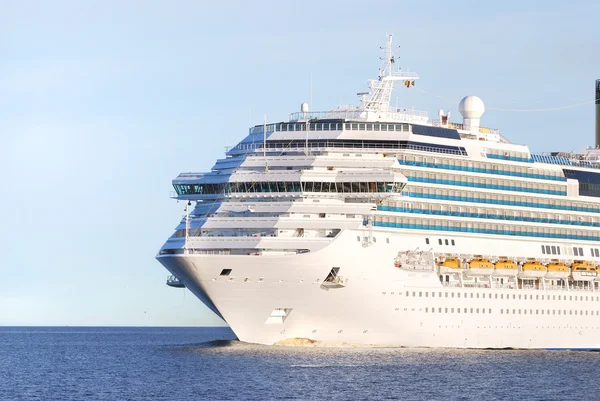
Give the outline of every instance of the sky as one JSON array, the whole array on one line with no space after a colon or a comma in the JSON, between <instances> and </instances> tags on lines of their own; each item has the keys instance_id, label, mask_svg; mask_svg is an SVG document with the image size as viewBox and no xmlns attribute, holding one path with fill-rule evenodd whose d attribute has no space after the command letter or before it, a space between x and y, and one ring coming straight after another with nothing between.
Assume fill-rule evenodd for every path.
<instances>
[{"instance_id":1,"label":"sky","mask_svg":"<svg viewBox=\"0 0 600 401\"><path fill-rule=\"evenodd\" d=\"M312 97L311 110L326 110L358 101L356 93L366 91L367 79L376 77L386 32L394 34L394 44L400 46L398 66L421 75L416 88L395 90L393 103L429 112L434 119L438 109L451 110L453 121L461 122L457 103L466 95L479 95L488 107L481 125L500 129L512 142L528 144L532 151L579 151L594 142L594 104L547 112L506 112L491 109L535 109L561 107L594 99L594 80L600 78L600 4L596 1L385 1L136 1L0 0L0 179L3 189L0 199L0 325L221 325L225 324L188 291L165 286L168 273L154 258L183 215L184 204L170 199L171 180L181 172L208 171L227 146L233 146L247 134L248 125L261 124L264 114L270 122L282 121Z\"/></svg>"}]
</instances>

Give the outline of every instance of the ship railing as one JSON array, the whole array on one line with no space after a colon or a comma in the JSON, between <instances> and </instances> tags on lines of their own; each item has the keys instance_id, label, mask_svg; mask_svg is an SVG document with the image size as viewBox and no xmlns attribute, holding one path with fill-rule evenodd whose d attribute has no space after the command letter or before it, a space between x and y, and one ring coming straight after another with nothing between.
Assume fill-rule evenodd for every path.
<instances>
[{"instance_id":1,"label":"ship railing","mask_svg":"<svg viewBox=\"0 0 600 401\"><path fill-rule=\"evenodd\" d=\"M359 108L353 109L349 107L345 109L326 111L302 112L294 112L289 115L289 119L291 122L318 119L332 119L355 120L367 120L368 113L372 112ZM380 114L385 113L385 119L396 120L400 121L405 120L410 121L415 119L422 120L428 118L428 113L424 111L400 108L393 108L389 108L384 110L379 110L376 112Z\"/></svg>"},{"instance_id":2,"label":"ship railing","mask_svg":"<svg viewBox=\"0 0 600 401\"><path fill-rule=\"evenodd\" d=\"M308 144L308 148L312 150L321 151L333 149L344 151L345 150L401 150L410 150L457 155L466 155L465 151L449 149L410 144L400 144L392 142L386 143L362 143L358 141L355 143L339 143L327 141L327 140L318 142L311 140ZM267 146L266 150L278 152L283 152L295 150L300 151L307 149L307 144L303 142L291 142L284 145L286 146ZM238 145L229 152L233 154L237 151L263 151L262 143L249 143Z\"/></svg>"},{"instance_id":3,"label":"ship railing","mask_svg":"<svg viewBox=\"0 0 600 401\"><path fill-rule=\"evenodd\" d=\"M436 127L446 127L452 129L462 130L466 131L470 131L470 128L461 123L457 123L449 122L444 124L439 120L433 120L432 125ZM495 129L486 127L478 127L478 132L484 134L492 134L499 135L501 134L499 129Z\"/></svg>"},{"instance_id":4,"label":"ship railing","mask_svg":"<svg viewBox=\"0 0 600 401\"><path fill-rule=\"evenodd\" d=\"M354 110L338 110L326 111L304 112L295 112L290 114L289 119L291 121L311 120L316 119L344 119L348 120L355 119L359 119L362 115L364 116L365 111L361 109Z\"/></svg>"},{"instance_id":5,"label":"ship railing","mask_svg":"<svg viewBox=\"0 0 600 401\"><path fill-rule=\"evenodd\" d=\"M442 282L443 287L451 287L449 288L458 287L462 287L460 283L461 282ZM464 286L465 287L467 287L466 283Z\"/></svg>"}]
</instances>

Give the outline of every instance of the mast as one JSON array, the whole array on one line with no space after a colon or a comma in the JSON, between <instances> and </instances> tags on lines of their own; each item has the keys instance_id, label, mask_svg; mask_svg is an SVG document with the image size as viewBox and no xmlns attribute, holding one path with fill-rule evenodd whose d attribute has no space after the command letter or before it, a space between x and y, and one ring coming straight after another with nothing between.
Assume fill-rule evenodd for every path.
<instances>
[{"instance_id":1,"label":"mast","mask_svg":"<svg viewBox=\"0 0 600 401\"><path fill-rule=\"evenodd\" d=\"M405 86L409 87L413 85L419 78L418 74L411 72L402 72L399 68L395 69L395 64L396 58L393 51L392 42L392 35L388 34L387 42L385 48L379 48L384 52L383 65L380 69L378 80L369 80L369 87L370 90L368 94L362 94L362 101L365 111L370 112L390 112L390 102L395 81L404 81Z\"/></svg>"},{"instance_id":2,"label":"mast","mask_svg":"<svg viewBox=\"0 0 600 401\"><path fill-rule=\"evenodd\" d=\"M266 155L266 139L267 121L266 114L264 115L263 132L263 156L265 164L265 172L269 171L268 170L268 167Z\"/></svg>"}]
</instances>

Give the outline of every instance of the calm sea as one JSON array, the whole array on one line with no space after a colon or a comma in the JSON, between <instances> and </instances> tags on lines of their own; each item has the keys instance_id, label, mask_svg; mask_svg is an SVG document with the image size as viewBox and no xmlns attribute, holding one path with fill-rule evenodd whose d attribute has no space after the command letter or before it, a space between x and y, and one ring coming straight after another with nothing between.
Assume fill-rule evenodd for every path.
<instances>
[{"instance_id":1,"label":"calm sea","mask_svg":"<svg viewBox=\"0 0 600 401\"><path fill-rule=\"evenodd\" d=\"M476 399L573 400L600 400L600 353L578 351L488 351L385 348L333 348L269 347L239 343L227 328L46 328L0 327L0 400L216 400L315 399L364 400L387 399L420 400Z\"/></svg>"}]
</instances>

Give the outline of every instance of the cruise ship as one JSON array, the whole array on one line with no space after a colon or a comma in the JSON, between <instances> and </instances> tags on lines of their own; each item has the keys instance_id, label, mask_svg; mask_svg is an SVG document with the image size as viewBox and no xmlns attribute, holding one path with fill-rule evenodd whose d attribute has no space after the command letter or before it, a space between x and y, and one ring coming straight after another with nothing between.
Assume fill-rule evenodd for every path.
<instances>
[{"instance_id":1,"label":"cruise ship","mask_svg":"<svg viewBox=\"0 0 600 401\"><path fill-rule=\"evenodd\" d=\"M360 106L341 106L326 112L310 111L306 102L285 121L256 125L206 173L182 173L174 179L172 197L185 203L185 214L155 258L170 272L167 284L188 289L229 325L241 341L264 344L285 344L299 339L313 343L416 347L585 349L600 349L600 151L597 145L581 153L559 152L533 154L527 145L512 143L497 129L481 126L485 105L479 97L467 96L458 104L463 122L450 122L450 113L440 110L432 120L426 112L390 106L393 89L411 90L420 76L397 68L391 38L388 34L378 77L368 81L368 91L360 93ZM596 144L600 144L600 79L595 84L597 121Z\"/></svg>"}]
</instances>

